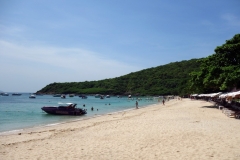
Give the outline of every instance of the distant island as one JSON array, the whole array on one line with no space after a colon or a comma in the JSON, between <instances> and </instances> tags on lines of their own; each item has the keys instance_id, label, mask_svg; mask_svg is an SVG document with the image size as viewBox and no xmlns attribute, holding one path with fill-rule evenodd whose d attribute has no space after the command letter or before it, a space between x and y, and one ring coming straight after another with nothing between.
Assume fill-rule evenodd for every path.
<instances>
[{"instance_id":1,"label":"distant island","mask_svg":"<svg viewBox=\"0 0 240 160\"><path fill-rule=\"evenodd\" d=\"M216 46L215 53L205 58L186 60L179 62L174 62L156 67L146 69L118 77L96 81L74 82L57 83L55 82L48 85L35 93L42 94L100 94L123 95L128 95L128 94L140 96L151 95L176 95L185 96L194 93L208 93L220 91L224 92L240 88L240 34L236 34L232 39L226 41L226 43L221 46Z\"/></svg>"}]
</instances>

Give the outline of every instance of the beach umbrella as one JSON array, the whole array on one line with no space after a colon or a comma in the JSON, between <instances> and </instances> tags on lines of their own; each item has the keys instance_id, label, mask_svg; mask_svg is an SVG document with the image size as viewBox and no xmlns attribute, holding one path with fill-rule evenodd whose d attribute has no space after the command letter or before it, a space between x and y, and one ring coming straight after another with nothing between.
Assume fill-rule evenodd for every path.
<instances>
[{"instance_id":1,"label":"beach umbrella","mask_svg":"<svg viewBox=\"0 0 240 160\"><path fill-rule=\"evenodd\" d=\"M235 92L231 92L226 95L227 98L231 97L231 98L235 97Z\"/></svg>"},{"instance_id":2,"label":"beach umbrella","mask_svg":"<svg viewBox=\"0 0 240 160\"><path fill-rule=\"evenodd\" d=\"M205 94L199 94L198 96L200 97L204 97Z\"/></svg>"},{"instance_id":3,"label":"beach umbrella","mask_svg":"<svg viewBox=\"0 0 240 160\"><path fill-rule=\"evenodd\" d=\"M229 97L234 98L240 97L240 91L236 91L238 92L233 92L222 94L218 97L221 98L231 98Z\"/></svg>"},{"instance_id":4,"label":"beach umbrella","mask_svg":"<svg viewBox=\"0 0 240 160\"><path fill-rule=\"evenodd\" d=\"M240 98L240 94L239 94L234 97L235 98Z\"/></svg>"},{"instance_id":5,"label":"beach umbrella","mask_svg":"<svg viewBox=\"0 0 240 160\"><path fill-rule=\"evenodd\" d=\"M232 96L236 98L240 97L240 91L236 91L238 92L234 92L233 91Z\"/></svg>"},{"instance_id":6,"label":"beach umbrella","mask_svg":"<svg viewBox=\"0 0 240 160\"><path fill-rule=\"evenodd\" d=\"M226 98L226 97L228 93L223 93L225 94L222 94L218 97L221 98Z\"/></svg>"},{"instance_id":7,"label":"beach umbrella","mask_svg":"<svg viewBox=\"0 0 240 160\"><path fill-rule=\"evenodd\" d=\"M219 93L214 93L209 96L211 97L215 97L219 96L222 92L217 92Z\"/></svg>"}]
</instances>

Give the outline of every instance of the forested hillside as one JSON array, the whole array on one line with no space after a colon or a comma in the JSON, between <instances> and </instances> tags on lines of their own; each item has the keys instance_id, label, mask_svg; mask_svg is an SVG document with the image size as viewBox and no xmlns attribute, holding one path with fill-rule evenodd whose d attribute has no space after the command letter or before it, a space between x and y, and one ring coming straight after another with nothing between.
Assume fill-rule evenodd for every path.
<instances>
[{"instance_id":1,"label":"forested hillside","mask_svg":"<svg viewBox=\"0 0 240 160\"><path fill-rule=\"evenodd\" d=\"M50 94L57 94L55 93L64 94L74 93L79 94L105 94L122 95L126 94L139 95L183 95L189 92L188 89L189 73L193 71L198 71L200 64L197 60L199 59L193 59L191 60L171 63L164 65L152 68L146 69L115 78L107 79L96 81L75 82L57 83L53 83L48 85L37 92L37 93Z\"/></svg>"}]
</instances>

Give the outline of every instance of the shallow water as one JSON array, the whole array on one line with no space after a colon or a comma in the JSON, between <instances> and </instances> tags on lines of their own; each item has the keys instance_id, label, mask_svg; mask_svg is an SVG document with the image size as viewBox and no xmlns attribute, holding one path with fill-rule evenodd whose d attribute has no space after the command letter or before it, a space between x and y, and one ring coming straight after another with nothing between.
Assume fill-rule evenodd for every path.
<instances>
[{"instance_id":1,"label":"shallow water","mask_svg":"<svg viewBox=\"0 0 240 160\"><path fill-rule=\"evenodd\" d=\"M0 132L4 132L9 131L32 127L40 126L57 123L85 118L89 118L94 116L99 115L135 108L136 97L132 100L130 100L126 97L119 98L117 97L113 97L102 99L93 97L89 95L87 99L83 99L77 96L73 97L66 96L66 99L62 99L59 97L54 97L51 95L36 96L35 100L30 98L28 93L24 93L20 96L13 96L10 93L9 96L0 96ZM59 103L69 103L69 102L78 104L77 107L79 108L83 108L87 109L87 114L83 116L62 116L50 115L42 111L40 107L47 106L58 106ZM146 97L138 97L142 99L138 101L139 108L141 107L153 104L158 103L157 99L150 100ZM94 107L94 111L91 111L90 107ZM85 104L85 107L82 105Z\"/></svg>"}]
</instances>

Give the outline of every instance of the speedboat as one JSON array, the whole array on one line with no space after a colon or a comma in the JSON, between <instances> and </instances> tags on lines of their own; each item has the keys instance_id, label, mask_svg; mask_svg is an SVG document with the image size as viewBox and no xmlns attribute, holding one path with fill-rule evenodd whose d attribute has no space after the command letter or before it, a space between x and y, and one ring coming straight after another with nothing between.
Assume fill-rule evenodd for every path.
<instances>
[{"instance_id":1,"label":"speedboat","mask_svg":"<svg viewBox=\"0 0 240 160\"><path fill-rule=\"evenodd\" d=\"M80 108L76 108L76 105L78 104L72 103L65 103L67 104L63 104L59 106L45 106L41 108L44 111L49 114L58 115L69 115L78 116L82 115L87 114L86 110Z\"/></svg>"},{"instance_id":2,"label":"speedboat","mask_svg":"<svg viewBox=\"0 0 240 160\"><path fill-rule=\"evenodd\" d=\"M20 96L22 94L18 93L12 93L12 96Z\"/></svg>"},{"instance_id":3,"label":"speedboat","mask_svg":"<svg viewBox=\"0 0 240 160\"><path fill-rule=\"evenodd\" d=\"M33 94L32 94L28 97L31 98L35 98L37 97Z\"/></svg>"},{"instance_id":4,"label":"speedboat","mask_svg":"<svg viewBox=\"0 0 240 160\"><path fill-rule=\"evenodd\" d=\"M87 99L88 97L85 95L81 95L83 94L79 95L79 97L83 99Z\"/></svg>"},{"instance_id":5,"label":"speedboat","mask_svg":"<svg viewBox=\"0 0 240 160\"><path fill-rule=\"evenodd\" d=\"M9 96L9 94L7 93L3 93L2 96Z\"/></svg>"},{"instance_id":6,"label":"speedboat","mask_svg":"<svg viewBox=\"0 0 240 160\"><path fill-rule=\"evenodd\" d=\"M104 95L96 94L95 97L96 98L104 99Z\"/></svg>"},{"instance_id":7,"label":"speedboat","mask_svg":"<svg viewBox=\"0 0 240 160\"><path fill-rule=\"evenodd\" d=\"M100 98L102 96L100 94L96 94L95 97L96 98Z\"/></svg>"},{"instance_id":8,"label":"speedboat","mask_svg":"<svg viewBox=\"0 0 240 160\"><path fill-rule=\"evenodd\" d=\"M85 96L82 96L82 99L87 99L89 97Z\"/></svg>"},{"instance_id":9,"label":"speedboat","mask_svg":"<svg viewBox=\"0 0 240 160\"><path fill-rule=\"evenodd\" d=\"M54 94L53 97L61 97L61 94Z\"/></svg>"}]
</instances>

